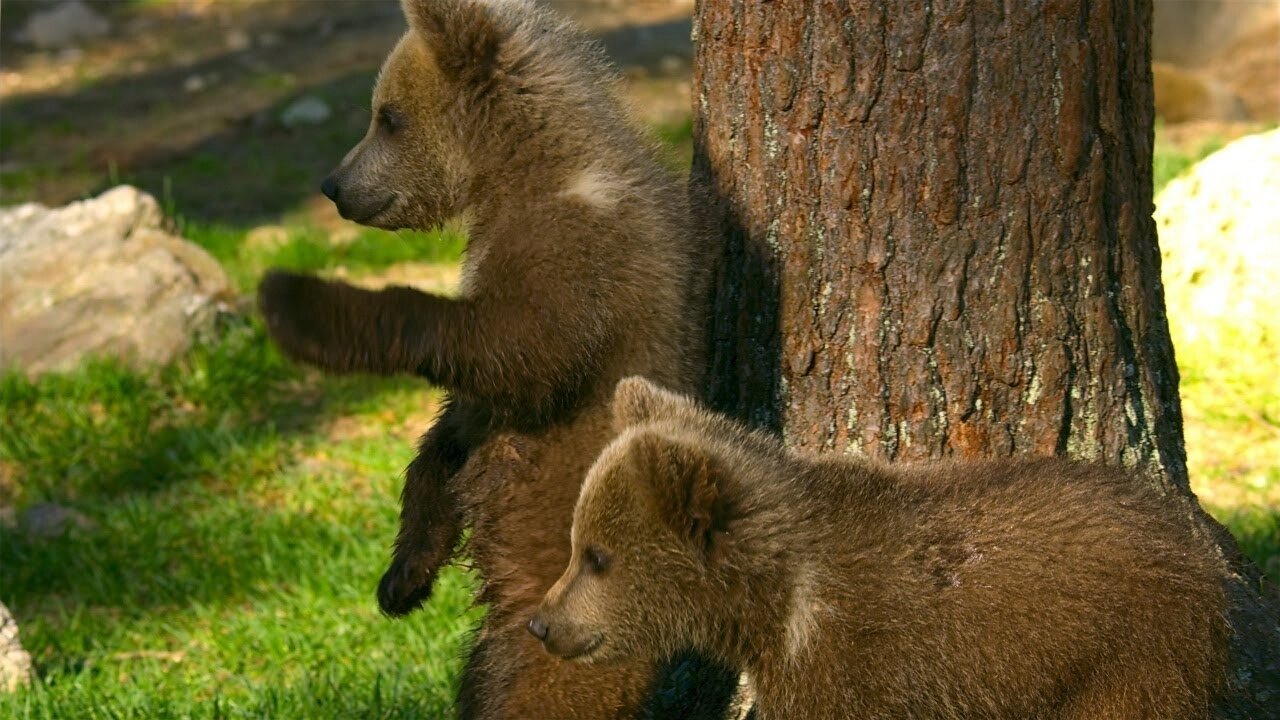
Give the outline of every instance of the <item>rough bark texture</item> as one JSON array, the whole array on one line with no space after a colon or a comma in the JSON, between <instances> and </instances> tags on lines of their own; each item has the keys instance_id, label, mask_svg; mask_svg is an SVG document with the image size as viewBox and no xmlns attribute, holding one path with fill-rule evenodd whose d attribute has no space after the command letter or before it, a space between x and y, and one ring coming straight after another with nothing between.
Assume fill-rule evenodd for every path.
<instances>
[{"instance_id":1,"label":"rough bark texture","mask_svg":"<svg viewBox=\"0 0 1280 720\"><path fill-rule=\"evenodd\" d=\"M796 448L860 452L890 460L1028 453L1088 458L1141 469L1170 491L1189 495L1176 370L1164 307L1152 203L1153 106L1150 70L1151 0L927 3L701 0L696 15L694 183L710 186L726 242L713 322L714 379L707 392L719 408L779 429ZM1261 709L1280 702L1280 627L1258 578L1223 529L1196 508L1207 536L1222 546L1224 578L1237 602L1238 717L1274 717Z\"/></svg>"}]
</instances>

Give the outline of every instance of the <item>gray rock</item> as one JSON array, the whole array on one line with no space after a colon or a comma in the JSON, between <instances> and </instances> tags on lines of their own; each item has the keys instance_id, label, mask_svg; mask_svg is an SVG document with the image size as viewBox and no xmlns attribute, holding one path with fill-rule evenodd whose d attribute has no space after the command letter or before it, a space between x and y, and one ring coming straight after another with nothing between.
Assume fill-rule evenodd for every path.
<instances>
[{"instance_id":1,"label":"gray rock","mask_svg":"<svg viewBox=\"0 0 1280 720\"><path fill-rule=\"evenodd\" d=\"M22 647L19 641L19 630L16 622L7 608L0 602L0 692L11 692L28 683L30 678L31 664L30 656Z\"/></svg>"},{"instance_id":2,"label":"gray rock","mask_svg":"<svg viewBox=\"0 0 1280 720\"><path fill-rule=\"evenodd\" d=\"M48 10L33 13L21 32L21 37L31 44L42 49L57 49L69 47L82 40L98 38L108 34L111 26L107 19L79 0L67 0Z\"/></svg>"},{"instance_id":3,"label":"gray rock","mask_svg":"<svg viewBox=\"0 0 1280 720\"><path fill-rule=\"evenodd\" d=\"M115 356L138 364L169 361L189 347L193 335L213 319L229 298L229 283L220 265L205 250L164 230L163 216L154 198L129 186L119 186L95 198L52 209L33 203L0 210L0 368L19 367L31 374L72 368L87 356Z\"/></svg>"},{"instance_id":4,"label":"gray rock","mask_svg":"<svg viewBox=\"0 0 1280 720\"><path fill-rule=\"evenodd\" d=\"M18 523L21 532L30 539L45 540L61 537L73 530L88 531L94 530L98 526L93 520L76 510L54 503L41 503L31 506L21 513Z\"/></svg>"},{"instance_id":5,"label":"gray rock","mask_svg":"<svg viewBox=\"0 0 1280 720\"><path fill-rule=\"evenodd\" d=\"M281 114L281 123L287 127L292 128L304 125L314 125L322 123L328 120L332 114L329 105L317 96L305 96L291 103Z\"/></svg>"},{"instance_id":6,"label":"gray rock","mask_svg":"<svg viewBox=\"0 0 1280 720\"><path fill-rule=\"evenodd\" d=\"M1280 275L1280 148L1280 128L1238 139L1202 160L1166 186L1154 201L1167 308L1178 349L1195 346L1200 357L1220 357L1223 363L1238 364L1242 358L1273 358L1280 350L1280 299L1275 284Z\"/></svg>"}]
</instances>

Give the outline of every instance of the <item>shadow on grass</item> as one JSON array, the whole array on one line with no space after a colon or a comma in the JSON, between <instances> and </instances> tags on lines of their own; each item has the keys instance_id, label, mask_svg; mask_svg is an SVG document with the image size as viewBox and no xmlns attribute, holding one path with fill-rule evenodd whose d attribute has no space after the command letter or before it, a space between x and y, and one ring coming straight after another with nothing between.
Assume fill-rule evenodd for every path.
<instances>
[{"instance_id":1,"label":"shadow on grass","mask_svg":"<svg viewBox=\"0 0 1280 720\"><path fill-rule=\"evenodd\" d=\"M168 214L199 222L231 222L246 227L274 221L317 194L320 181L362 136L368 123L368 96L375 75L372 69L291 94L275 104L253 110L219 125L217 130L187 144L176 146L163 141L134 148L102 148L100 156L86 159L93 179L79 192L93 196L121 182L136 185L159 199ZM288 128L277 119L299 96L319 97L332 108L333 117L324 123ZM53 196L51 202L63 202L75 198Z\"/></svg>"},{"instance_id":2,"label":"shadow on grass","mask_svg":"<svg viewBox=\"0 0 1280 720\"><path fill-rule=\"evenodd\" d=\"M6 202L34 200L57 205L123 182L134 182L198 219L250 220L275 216L314 191L321 177L363 133L374 73L404 27L397 2L276 0L185 19L160 3L115 4L116 30L113 37L85 45L84 67L70 66L53 89L11 95L5 99L5 126L0 134L5 170L0 180ZM327 121L290 128L281 123L282 111L303 94L321 97L333 111ZM11 41L4 65L15 72L57 73L37 63L26 63L27 49ZM223 38L234 31L246 38L244 47L229 47ZM17 3L18 15L33 4Z\"/></svg>"},{"instance_id":3,"label":"shadow on grass","mask_svg":"<svg viewBox=\"0 0 1280 720\"><path fill-rule=\"evenodd\" d=\"M157 490L175 482L222 475L232 470L249 471L260 461L274 467L275 458L257 454L264 445L276 445L283 434L306 432L318 417L318 402L297 391L298 373L270 346L259 324L231 316L215 335L169 366L147 371L135 370L111 359L89 361L79 370L31 379L14 370L0 378L0 446L13 479L0 501L22 505L41 500L73 502L131 492Z\"/></svg>"},{"instance_id":4,"label":"shadow on grass","mask_svg":"<svg viewBox=\"0 0 1280 720\"><path fill-rule=\"evenodd\" d=\"M1268 506L1242 506L1224 510L1213 508L1213 514L1233 535L1241 551L1253 561L1267 576L1271 582L1280 588L1280 508Z\"/></svg>"},{"instance_id":5,"label":"shadow on grass","mask_svg":"<svg viewBox=\"0 0 1280 720\"><path fill-rule=\"evenodd\" d=\"M282 477L299 449L322 438L317 431L326 420L357 408L378 407L389 392L422 391L426 405L428 386L412 379L351 378L323 380L301 374L275 353L258 325L241 319L173 364L152 373L130 370L116 363L92 363L80 371L30 380L13 373L0 380L0 450L4 458L0 503L23 507L42 500L69 504L88 514L100 527L54 539L37 539L15 528L0 529L0 600L24 608L52 601L126 608L175 603L203 603L217 597L249 592L259 583L286 582L315 555L335 553L373 529L364 520L349 528L333 520L339 499L318 497L322 489ZM378 472L385 475L388 489L410 456L395 444ZM388 534L394 495L378 493L368 506L387 509ZM299 513L296 503L312 498L314 510ZM279 502L264 504L256 495L279 496Z\"/></svg>"},{"instance_id":6,"label":"shadow on grass","mask_svg":"<svg viewBox=\"0 0 1280 720\"><path fill-rule=\"evenodd\" d=\"M199 222L231 222L248 227L277 220L317 194L319 185L364 133L369 119L368 98L375 78L372 69L314 87L243 118L189 146L139 159L132 168L119 171L116 179L106 178L92 191L96 194L120 181L135 185L160 198L170 216L180 212L184 219ZM320 97L333 109L333 118L321 124L288 128L279 123L278 116L301 95Z\"/></svg>"},{"instance_id":7,"label":"shadow on grass","mask_svg":"<svg viewBox=\"0 0 1280 720\"><path fill-rule=\"evenodd\" d=\"M189 51L198 59L184 64L172 59L134 74L123 70L74 87L11 96L5 100L5 123L0 132L4 171L0 175L5 202L33 200L60 205L126 181L160 198L169 212L199 223L228 223L243 227L274 221L316 194L319 182L363 135L369 120L369 99L376 71L404 25L396 1L325 3L327 12L316 12L313 4L293 1L297 11L281 12L248 28L252 33L280 36L274 47L231 51L207 39ZM685 74L691 54L688 19L620 27L601 35L601 43L620 66L653 75ZM315 125L284 126L282 112L301 96L319 97L332 109L330 118ZM195 93L183 89L192 79L210 78L208 87ZM322 39L316 39L319 27L327 28Z\"/></svg>"},{"instance_id":8,"label":"shadow on grass","mask_svg":"<svg viewBox=\"0 0 1280 720\"><path fill-rule=\"evenodd\" d=\"M31 539L13 531L0 531L0 583L5 601L22 617L40 616L70 618L84 612L110 608L119 618L136 617L157 607L223 604L229 599L288 593L301 576L313 582L322 553L354 541L351 530L336 522L319 520L304 513L256 508L202 490L189 490L180 498L128 497L96 506L94 530L76 531L55 539Z\"/></svg>"}]
</instances>

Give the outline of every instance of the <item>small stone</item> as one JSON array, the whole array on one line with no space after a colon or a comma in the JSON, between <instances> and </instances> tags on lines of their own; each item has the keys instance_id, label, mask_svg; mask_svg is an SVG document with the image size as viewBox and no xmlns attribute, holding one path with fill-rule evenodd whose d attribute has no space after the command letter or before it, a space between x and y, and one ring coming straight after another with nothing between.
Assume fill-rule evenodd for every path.
<instances>
[{"instance_id":1,"label":"small stone","mask_svg":"<svg viewBox=\"0 0 1280 720\"><path fill-rule=\"evenodd\" d=\"M73 529L83 531L91 531L97 527L95 522L78 511L55 503L41 503L32 506L22 513L19 520L19 527L26 536L33 539L51 539L63 536Z\"/></svg>"},{"instance_id":2,"label":"small stone","mask_svg":"<svg viewBox=\"0 0 1280 720\"><path fill-rule=\"evenodd\" d=\"M18 368L31 375L74 368L87 356L110 356L140 365L170 361L190 346L190 341L219 315L230 292L227 276L215 259L198 246L171 233L155 198L128 186L118 186L93 199L51 209L35 203L0 208L0 350L0 369Z\"/></svg>"},{"instance_id":3,"label":"small stone","mask_svg":"<svg viewBox=\"0 0 1280 720\"><path fill-rule=\"evenodd\" d=\"M248 32L240 29L233 29L226 34L224 42L227 49L232 52L240 52L249 49L252 45L252 39Z\"/></svg>"},{"instance_id":4,"label":"small stone","mask_svg":"<svg viewBox=\"0 0 1280 720\"><path fill-rule=\"evenodd\" d=\"M195 93L204 90L207 86L207 80L199 74L187 77L183 84L183 90L188 93Z\"/></svg>"},{"instance_id":5,"label":"small stone","mask_svg":"<svg viewBox=\"0 0 1280 720\"><path fill-rule=\"evenodd\" d=\"M12 692L29 682L31 667L31 658L21 645L19 639L19 629L15 620L7 608L0 602L0 692Z\"/></svg>"},{"instance_id":6,"label":"small stone","mask_svg":"<svg viewBox=\"0 0 1280 720\"><path fill-rule=\"evenodd\" d=\"M80 0L70 0L61 3L52 9L34 13L30 17L21 34L29 43L41 49L56 49L68 47L81 40L92 39L104 36L110 31L110 22Z\"/></svg>"},{"instance_id":7,"label":"small stone","mask_svg":"<svg viewBox=\"0 0 1280 720\"><path fill-rule=\"evenodd\" d=\"M284 110L280 117L281 121L286 127L293 128L303 125L313 125L320 124L328 120L332 114L329 105L323 100L315 96L305 96L295 101Z\"/></svg>"},{"instance_id":8,"label":"small stone","mask_svg":"<svg viewBox=\"0 0 1280 720\"><path fill-rule=\"evenodd\" d=\"M685 64L682 58L674 55L665 55L659 62L659 68L664 75L675 75L679 73L683 70Z\"/></svg>"}]
</instances>

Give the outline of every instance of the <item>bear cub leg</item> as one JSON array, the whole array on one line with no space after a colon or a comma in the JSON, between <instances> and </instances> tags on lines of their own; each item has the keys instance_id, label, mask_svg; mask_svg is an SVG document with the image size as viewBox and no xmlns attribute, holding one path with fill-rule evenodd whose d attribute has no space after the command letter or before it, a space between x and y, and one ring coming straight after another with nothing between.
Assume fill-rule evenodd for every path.
<instances>
[{"instance_id":1,"label":"bear cub leg","mask_svg":"<svg viewBox=\"0 0 1280 720\"><path fill-rule=\"evenodd\" d=\"M443 412L437 422L421 441L418 454L407 469L398 531L390 565L381 579L378 589L378 601L383 613L393 617L401 617L417 609L429 599L438 570L451 558L461 536L462 518L451 481L465 463L473 446L461 420L462 413L456 404L450 404Z\"/></svg>"}]
</instances>

